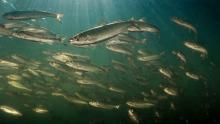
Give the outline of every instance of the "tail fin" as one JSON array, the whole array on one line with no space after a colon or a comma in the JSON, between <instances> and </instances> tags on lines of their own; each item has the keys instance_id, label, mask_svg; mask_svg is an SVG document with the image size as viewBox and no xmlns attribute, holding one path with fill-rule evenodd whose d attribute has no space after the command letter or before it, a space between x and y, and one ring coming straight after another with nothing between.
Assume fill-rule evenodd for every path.
<instances>
[{"instance_id":1,"label":"tail fin","mask_svg":"<svg viewBox=\"0 0 220 124\"><path fill-rule=\"evenodd\" d=\"M119 107L121 106L117 105L116 104L115 109L119 109Z\"/></svg>"},{"instance_id":2,"label":"tail fin","mask_svg":"<svg viewBox=\"0 0 220 124\"><path fill-rule=\"evenodd\" d=\"M65 14L57 14L56 18L60 23L61 21L61 20L64 15Z\"/></svg>"}]
</instances>

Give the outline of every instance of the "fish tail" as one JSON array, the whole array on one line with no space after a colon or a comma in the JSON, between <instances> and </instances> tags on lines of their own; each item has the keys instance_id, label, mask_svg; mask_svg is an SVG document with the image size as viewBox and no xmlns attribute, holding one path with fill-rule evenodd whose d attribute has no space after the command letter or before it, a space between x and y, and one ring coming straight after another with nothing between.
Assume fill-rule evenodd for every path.
<instances>
[{"instance_id":1,"label":"fish tail","mask_svg":"<svg viewBox=\"0 0 220 124\"><path fill-rule=\"evenodd\" d=\"M120 109L118 108L121 106L117 105L115 107L116 109Z\"/></svg>"},{"instance_id":2,"label":"fish tail","mask_svg":"<svg viewBox=\"0 0 220 124\"><path fill-rule=\"evenodd\" d=\"M141 43L144 43L142 44L146 43L147 39L145 38L141 40Z\"/></svg>"},{"instance_id":3,"label":"fish tail","mask_svg":"<svg viewBox=\"0 0 220 124\"><path fill-rule=\"evenodd\" d=\"M60 23L62 18L63 18L64 14L56 14L56 18Z\"/></svg>"},{"instance_id":4,"label":"fish tail","mask_svg":"<svg viewBox=\"0 0 220 124\"><path fill-rule=\"evenodd\" d=\"M66 39L65 37L62 37L61 40L62 44Z\"/></svg>"}]
</instances>

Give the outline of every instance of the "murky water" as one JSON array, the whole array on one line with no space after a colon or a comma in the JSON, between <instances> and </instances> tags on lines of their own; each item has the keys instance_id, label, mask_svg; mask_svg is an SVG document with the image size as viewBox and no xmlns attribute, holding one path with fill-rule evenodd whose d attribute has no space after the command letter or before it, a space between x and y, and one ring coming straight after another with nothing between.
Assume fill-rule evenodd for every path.
<instances>
[{"instance_id":1,"label":"murky water","mask_svg":"<svg viewBox=\"0 0 220 124\"><path fill-rule=\"evenodd\" d=\"M44 27L65 40L61 43L47 44L16 38L11 35L7 36L1 35L0 40L0 111L0 121L2 124L11 123L44 123L71 124L75 123L90 124L121 124L138 123L142 124L165 123L173 124L180 123L190 124L197 123L211 123L216 124L220 123L218 107L219 99L219 68L220 58L218 53L219 43L219 27L220 27L218 2L213 1L209 2L205 0L189 0L181 1L169 0L165 1L161 0L124 0L120 1L114 0L22 0L0 0L0 14L13 11L32 11L34 10L65 14L60 22L52 18L29 20L22 21L37 27ZM124 40L115 46L122 48L126 53L114 51L107 48L109 39L87 46L80 47L69 43L69 39L75 35L97 26L124 21L140 20L140 19L158 28L160 32L130 32L126 31L120 34L118 40L124 36L128 41ZM183 44L187 41L198 44L206 49L208 53L205 55L187 47ZM197 34L180 24L172 21L172 17L176 17L196 28ZM11 107L15 111L19 112L21 116L17 116L5 110L4 106ZM12 22L0 16L0 24ZM185 56L185 63L177 54L179 52ZM17 32L21 29L13 29L13 32ZM36 111L37 108L42 111ZM129 104L131 101L133 105Z\"/></svg>"}]
</instances>

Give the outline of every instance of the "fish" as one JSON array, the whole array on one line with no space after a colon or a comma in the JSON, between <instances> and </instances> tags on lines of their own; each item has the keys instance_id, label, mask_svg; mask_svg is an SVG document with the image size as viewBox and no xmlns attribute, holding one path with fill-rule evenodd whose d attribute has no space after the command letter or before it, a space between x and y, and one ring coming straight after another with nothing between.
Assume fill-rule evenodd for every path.
<instances>
[{"instance_id":1,"label":"fish","mask_svg":"<svg viewBox=\"0 0 220 124\"><path fill-rule=\"evenodd\" d=\"M74 60L69 56L62 53L57 53L53 55L52 54L52 58L56 60L64 63L69 62Z\"/></svg>"},{"instance_id":2,"label":"fish","mask_svg":"<svg viewBox=\"0 0 220 124\"><path fill-rule=\"evenodd\" d=\"M0 68L3 67L3 68L6 67L14 69L18 69L19 67L20 66L16 63L9 61L0 59Z\"/></svg>"},{"instance_id":3,"label":"fish","mask_svg":"<svg viewBox=\"0 0 220 124\"><path fill-rule=\"evenodd\" d=\"M54 73L53 75L53 73L42 70L37 69L36 72L38 72L43 75L49 77L56 77Z\"/></svg>"},{"instance_id":4,"label":"fish","mask_svg":"<svg viewBox=\"0 0 220 124\"><path fill-rule=\"evenodd\" d=\"M173 22L179 25L188 29L192 31L196 34L197 34L197 29L191 24L181 19L176 17L172 17L171 20Z\"/></svg>"},{"instance_id":5,"label":"fish","mask_svg":"<svg viewBox=\"0 0 220 124\"><path fill-rule=\"evenodd\" d=\"M50 34L51 36L54 35L55 37L55 34L51 32L47 29L43 27L29 26L24 26L24 27L17 29L20 31L33 33L46 34Z\"/></svg>"},{"instance_id":6,"label":"fish","mask_svg":"<svg viewBox=\"0 0 220 124\"><path fill-rule=\"evenodd\" d=\"M122 54L130 56L132 56L132 52L130 50L118 45L106 45L106 48L111 51Z\"/></svg>"},{"instance_id":7,"label":"fish","mask_svg":"<svg viewBox=\"0 0 220 124\"><path fill-rule=\"evenodd\" d=\"M53 13L42 11L10 11L12 12L8 12L4 14L3 13L3 18L7 19L8 20L27 20L36 19L40 19L50 17L57 19L59 21L61 21L61 19L63 16L63 14L57 13Z\"/></svg>"},{"instance_id":8,"label":"fish","mask_svg":"<svg viewBox=\"0 0 220 124\"><path fill-rule=\"evenodd\" d=\"M142 56L145 56L150 55L143 50L144 49L140 49L136 52Z\"/></svg>"},{"instance_id":9,"label":"fish","mask_svg":"<svg viewBox=\"0 0 220 124\"><path fill-rule=\"evenodd\" d=\"M143 62L154 61L160 59L160 56L158 55L151 55L149 56L138 56L137 58L138 60Z\"/></svg>"},{"instance_id":10,"label":"fish","mask_svg":"<svg viewBox=\"0 0 220 124\"><path fill-rule=\"evenodd\" d=\"M15 81L8 81L8 84L12 86L13 87L23 90L31 92L32 90L28 88L19 82Z\"/></svg>"},{"instance_id":11,"label":"fish","mask_svg":"<svg viewBox=\"0 0 220 124\"><path fill-rule=\"evenodd\" d=\"M138 39L128 34L122 33L120 34L114 38L112 39L117 39L117 40L126 42L130 43L143 44L147 41L146 40L145 38L141 40Z\"/></svg>"},{"instance_id":12,"label":"fish","mask_svg":"<svg viewBox=\"0 0 220 124\"><path fill-rule=\"evenodd\" d=\"M10 57L20 63L25 64L27 64L27 62L24 58L17 55L13 55Z\"/></svg>"},{"instance_id":13,"label":"fish","mask_svg":"<svg viewBox=\"0 0 220 124\"><path fill-rule=\"evenodd\" d=\"M48 113L48 110L46 108L40 107L36 107L32 109L34 112L41 114Z\"/></svg>"},{"instance_id":14,"label":"fish","mask_svg":"<svg viewBox=\"0 0 220 124\"><path fill-rule=\"evenodd\" d=\"M120 106L118 105L113 105L102 103L95 101L90 101L89 104L90 106L98 108L107 109L111 110L112 109L119 109Z\"/></svg>"},{"instance_id":15,"label":"fish","mask_svg":"<svg viewBox=\"0 0 220 124\"><path fill-rule=\"evenodd\" d=\"M121 33L126 32L128 31L128 27L135 26L134 22L132 21L119 21L111 23L105 25L99 26L89 29L86 31L80 33L76 35L69 39L70 44L77 45L86 45L95 44L112 38L116 36Z\"/></svg>"},{"instance_id":16,"label":"fish","mask_svg":"<svg viewBox=\"0 0 220 124\"><path fill-rule=\"evenodd\" d=\"M112 60L112 64L114 69L122 72L126 72L127 70L127 66L123 63L116 60Z\"/></svg>"},{"instance_id":17,"label":"fish","mask_svg":"<svg viewBox=\"0 0 220 124\"><path fill-rule=\"evenodd\" d=\"M190 72L186 72L185 75L190 78L194 80L199 80L201 78L199 76Z\"/></svg>"},{"instance_id":18,"label":"fish","mask_svg":"<svg viewBox=\"0 0 220 124\"><path fill-rule=\"evenodd\" d=\"M165 93L171 96L177 96L178 94L176 89L168 87L165 87L163 90Z\"/></svg>"},{"instance_id":19,"label":"fish","mask_svg":"<svg viewBox=\"0 0 220 124\"><path fill-rule=\"evenodd\" d=\"M128 111L128 115L131 121L132 121L136 124L139 124L139 120L137 115L134 111L133 109L129 109Z\"/></svg>"},{"instance_id":20,"label":"fish","mask_svg":"<svg viewBox=\"0 0 220 124\"><path fill-rule=\"evenodd\" d=\"M11 36L13 32L11 30L4 28L4 27L1 23L0 26L0 35L5 36Z\"/></svg>"},{"instance_id":21,"label":"fish","mask_svg":"<svg viewBox=\"0 0 220 124\"><path fill-rule=\"evenodd\" d=\"M31 25L29 23L21 22L8 22L1 25L6 29L15 30L17 30L24 27L29 26Z\"/></svg>"},{"instance_id":22,"label":"fish","mask_svg":"<svg viewBox=\"0 0 220 124\"><path fill-rule=\"evenodd\" d=\"M186 58L184 54L180 52L172 51L173 54L177 56L176 57L180 60L182 61L180 62L186 63Z\"/></svg>"},{"instance_id":23,"label":"fish","mask_svg":"<svg viewBox=\"0 0 220 124\"><path fill-rule=\"evenodd\" d=\"M108 88L99 82L98 81L87 78L83 78L85 79L77 79L76 82L80 84L87 85L95 85L101 88L107 89Z\"/></svg>"},{"instance_id":24,"label":"fish","mask_svg":"<svg viewBox=\"0 0 220 124\"><path fill-rule=\"evenodd\" d=\"M154 25L146 22L144 20L140 19L141 20L134 20L134 22L135 26L130 26L128 29L129 32L144 32L159 33L160 31L160 29Z\"/></svg>"},{"instance_id":25,"label":"fish","mask_svg":"<svg viewBox=\"0 0 220 124\"><path fill-rule=\"evenodd\" d=\"M145 101L141 102L137 102L130 101L126 102L127 105L132 108L150 108L154 106L154 104L150 102L143 102Z\"/></svg>"},{"instance_id":26,"label":"fish","mask_svg":"<svg viewBox=\"0 0 220 124\"><path fill-rule=\"evenodd\" d=\"M22 79L23 78L19 75L13 74L9 74L11 75L7 75L6 77L8 80L15 81L21 81Z\"/></svg>"},{"instance_id":27,"label":"fish","mask_svg":"<svg viewBox=\"0 0 220 124\"><path fill-rule=\"evenodd\" d=\"M73 94L78 97L78 98L83 100L86 101L91 101L91 99L81 95L81 94L77 92Z\"/></svg>"},{"instance_id":28,"label":"fish","mask_svg":"<svg viewBox=\"0 0 220 124\"><path fill-rule=\"evenodd\" d=\"M64 69L61 64L54 62L49 62L49 65L57 70L58 70L62 72L67 73L67 70Z\"/></svg>"},{"instance_id":29,"label":"fish","mask_svg":"<svg viewBox=\"0 0 220 124\"><path fill-rule=\"evenodd\" d=\"M196 43L194 43L191 41L185 41L184 44L185 46L195 51L199 52L201 57L205 57L209 54L208 53L207 49L200 45Z\"/></svg>"},{"instance_id":30,"label":"fish","mask_svg":"<svg viewBox=\"0 0 220 124\"><path fill-rule=\"evenodd\" d=\"M160 73L166 77L169 77L167 78L171 79L173 74L169 69L163 68L159 68L158 70Z\"/></svg>"},{"instance_id":31,"label":"fish","mask_svg":"<svg viewBox=\"0 0 220 124\"><path fill-rule=\"evenodd\" d=\"M13 32L11 36L15 37L16 38L27 40L40 43L45 43L50 45L57 42L63 42L64 38L58 37L51 37L51 35L39 34L29 32L19 31L15 31L17 32Z\"/></svg>"},{"instance_id":32,"label":"fish","mask_svg":"<svg viewBox=\"0 0 220 124\"><path fill-rule=\"evenodd\" d=\"M124 94L122 93L125 93L125 91L119 88L112 86L111 86L107 88L110 89L108 90L115 92Z\"/></svg>"},{"instance_id":33,"label":"fish","mask_svg":"<svg viewBox=\"0 0 220 124\"><path fill-rule=\"evenodd\" d=\"M105 44L110 45L129 45L127 46L131 45L129 42L123 41L116 39L112 39L110 40Z\"/></svg>"},{"instance_id":34,"label":"fish","mask_svg":"<svg viewBox=\"0 0 220 124\"><path fill-rule=\"evenodd\" d=\"M64 97L66 100L72 103L82 105L88 105L88 102L74 97L66 97L68 96Z\"/></svg>"},{"instance_id":35,"label":"fish","mask_svg":"<svg viewBox=\"0 0 220 124\"><path fill-rule=\"evenodd\" d=\"M29 68L26 70L33 75L37 77L40 77L40 75L35 69Z\"/></svg>"},{"instance_id":36,"label":"fish","mask_svg":"<svg viewBox=\"0 0 220 124\"><path fill-rule=\"evenodd\" d=\"M51 95L54 96L61 96L62 97L69 102L76 104L83 105L87 105L88 103L88 102L77 98L68 96L62 93L56 92L52 92Z\"/></svg>"},{"instance_id":37,"label":"fish","mask_svg":"<svg viewBox=\"0 0 220 124\"><path fill-rule=\"evenodd\" d=\"M72 62L74 61L70 62L66 62L66 64L67 66L76 70L79 70L87 72L104 72L105 70L101 68L95 66L95 65L83 63L77 62Z\"/></svg>"},{"instance_id":38,"label":"fish","mask_svg":"<svg viewBox=\"0 0 220 124\"><path fill-rule=\"evenodd\" d=\"M1 105L0 107L0 111L1 110L9 114L14 116L19 117L23 116L23 114L17 110L9 106L3 105Z\"/></svg>"}]
</instances>

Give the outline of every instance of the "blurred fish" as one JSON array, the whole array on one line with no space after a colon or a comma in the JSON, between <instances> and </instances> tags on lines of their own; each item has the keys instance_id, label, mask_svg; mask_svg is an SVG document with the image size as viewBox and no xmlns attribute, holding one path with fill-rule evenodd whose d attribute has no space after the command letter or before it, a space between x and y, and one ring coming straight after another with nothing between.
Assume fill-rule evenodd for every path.
<instances>
[{"instance_id":1,"label":"blurred fish","mask_svg":"<svg viewBox=\"0 0 220 124\"><path fill-rule=\"evenodd\" d=\"M186 72L185 75L190 78L194 80L199 80L200 79L199 76L190 72Z\"/></svg>"},{"instance_id":2,"label":"blurred fish","mask_svg":"<svg viewBox=\"0 0 220 124\"><path fill-rule=\"evenodd\" d=\"M157 27L144 21L145 20L141 19L137 21L135 19L134 22L135 26L132 26L128 28L128 31L133 32L144 32L159 33L160 31L161 30Z\"/></svg>"},{"instance_id":3,"label":"blurred fish","mask_svg":"<svg viewBox=\"0 0 220 124\"><path fill-rule=\"evenodd\" d=\"M29 26L25 26L19 29L19 31L34 33L41 33L50 34L54 34L47 29L43 27Z\"/></svg>"},{"instance_id":4,"label":"blurred fish","mask_svg":"<svg viewBox=\"0 0 220 124\"><path fill-rule=\"evenodd\" d=\"M194 43L191 41L185 41L184 44L185 46L191 49L200 53L201 55L201 57L206 57L208 54L208 50L207 52L206 48L203 47L198 44Z\"/></svg>"},{"instance_id":5,"label":"blurred fish","mask_svg":"<svg viewBox=\"0 0 220 124\"><path fill-rule=\"evenodd\" d=\"M0 26L0 35L7 36L11 36L13 32L8 29L4 28L4 27L1 23Z\"/></svg>"},{"instance_id":6,"label":"blurred fish","mask_svg":"<svg viewBox=\"0 0 220 124\"><path fill-rule=\"evenodd\" d=\"M108 90L115 92L124 94L122 93L125 93L125 91L119 88L112 86L111 86L107 88L110 89Z\"/></svg>"},{"instance_id":7,"label":"blurred fish","mask_svg":"<svg viewBox=\"0 0 220 124\"><path fill-rule=\"evenodd\" d=\"M134 111L133 109L129 109L128 111L128 115L131 121L135 123L135 124L139 124L138 116L137 115Z\"/></svg>"},{"instance_id":8,"label":"blurred fish","mask_svg":"<svg viewBox=\"0 0 220 124\"><path fill-rule=\"evenodd\" d=\"M7 22L3 24L2 24L4 28L12 30L18 30L20 28L27 27L25 26L30 26L30 24L23 22Z\"/></svg>"},{"instance_id":9,"label":"blurred fish","mask_svg":"<svg viewBox=\"0 0 220 124\"><path fill-rule=\"evenodd\" d=\"M159 55L152 55L148 56L139 56L136 58L140 61L145 62L158 60L160 57Z\"/></svg>"},{"instance_id":10,"label":"blurred fish","mask_svg":"<svg viewBox=\"0 0 220 124\"><path fill-rule=\"evenodd\" d=\"M127 67L124 63L114 60L112 60L112 64L114 69L122 72L126 72L127 71Z\"/></svg>"},{"instance_id":11,"label":"blurred fish","mask_svg":"<svg viewBox=\"0 0 220 124\"><path fill-rule=\"evenodd\" d=\"M132 56L132 52L130 50L118 45L106 45L106 48L111 51L122 54L130 56Z\"/></svg>"},{"instance_id":12,"label":"blurred fish","mask_svg":"<svg viewBox=\"0 0 220 124\"><path fill-rule=\"evenodd\" d=\"M88 103L88 102L74 97L70 97L62 93L56 92L54 92L50 95L55 96L61 96L66 100L72 103L82 105L87 105Z\"/></svg>"},{"instance_id":13,"label":"blurred fish","mask_svg":"<svg viewBox=\"0 0 220 124\"><path fill-rule=\"evenodd\" d=\"M127 101L129 102L126 102L127 105L132 108L150 108L154 106L154 104L150 102L143 102L145 101L141 102Z\"/></svg>"},{"instance_id":14,"label":"blurred fish","mask_svg":"<svg viewBox=\"0 0 220 124\"><path fill-rule=\"evenodd\" d=\"M3 68L9 68L18 69L19 67L20 66L16 63L5 60L0 59L0 69Z\"/></svg>"},{"instance_id":15,"label":"blurred fish","mask_svg":"<svg viewBox=\"0 0 220 124\"><path fill-rule=\"evenodd\" d=\"M107 87L99 82L95 80L87 78L82 78L84 79L77 79L76 82L80 84L87 85L95 85L101 88L107 89Z\"/></svg>"},{"instance_id":16,"label":"blurred fish","mask_svg":"<svg viewBox=\"0 0 220 124\"><path fill-rule=\"evenodd\" d=\"M23 78L19 75L13 74L8 75L6 76L8 80L15 81L21 81L22 79Z\"/></svg>"},{"instance_id":17,"label":"blurred fish","mask_svg":"<svg viewBox=\"0 0 220 124\"><path fill-rule=\"evenodd\" d=\"M32 91L32 90L28 88L19 82L15 81L8 81L8 84L14 87L22 90L29 91L29 92Z\"/></svg>"},{"instance_id":18,"label":"blurred fish","mask_svg":"<svg viewBox=\"0 0 220 124\"><path fill-rule=\"evenodd\" d=\"M179 25L188 29L192 31L196 34L197 34L197 31L195 27L191 24L183 20L176 17L172 17L171 20L173 22Z\"/></svg>"},{"instance_id":19,"label":"blurred fish","mask_svg":"<svg viewBox=\"0 0 220 124\"><path fill-rule=\"evenodd\" d=\"M79 70L87 72L105 72L105 70L94 65L90 64L83 63L77 62L67 62L66 64L67 66L76 70Z\"/></svg>"},{"instance_id":20,"label":"blurred fish","mask_svg":"<svg viewBox=\"0 0 220 124\"><path fill-rule=\"evenodd\" d=\"M11 36L22 39L36 42L49 44L50 45L57 42L63 42L64 38L56 37L50 35L44 34L39 34L28 32L20 31L16 31L18 32L13 32Z\"/></svg>"},{"instance_id":21,"label":"blurred fish","mask_svg":"<svg viewBox=\"0 0 220 124\"><path fill-rule=\"evenodd\" d=\"M19 117L23 116L23 114L17 110L9 106L3 105L0 106L0 110L1 110L11 115Z\"/></svg>"},{"instance_id":22,"label":"blurred fish","mask_svg":"<svg viewBox=\"0 0 220 124\"><path fill-rule=\"evenodd\" d=\"M171 79L173 74L169 69L165 68L159 68L158 71L163 75L166 77L169 77L167 78Z\"/></svg>"},{"instance_id":23,"label":"blurred fish","mask_svg":"<svg viewBox=\"0 0 220 124\"><path fill-rule=\"evenodd\" d=\"M172 51L173 54L177 56L176 57L184 63L186 63L186 58L184 54L180 52Z\"/></svg>"},{"instance_id":24,"label":"blurred fish","mask_svg":"<svg viewBox=\"0 0 220 124\"><path fill-rule=\"evenodd\" d=\"M56 77L54 73L53 75L53 73L42 70L37 69L36 72L38 72L42 75L49 77Z\"/></svg>"},{"instance_id":25,"label":"blurred fish","mask_svg":"<svg viewBox=\"0 0 220 124\"><path fill-rule=\"evenodd\" d=\"M170 87L166 87L162 90L167 94L173 96L177 96L178 94L176 89Z\"/></svg>"},{"instance_id":26,"label":"blurred fish","mask_svg":"<svg viewBox=\"0 0 220 124\"><path fill-rule=\"evenodd\" d=\"M83 100L86 101L91 101L91 99L81 95L81 94L77 92L73 94L78 97L78 98Z\"/></svg>"},{"instance_id":27,"label":"blurred fish","mask_svg":"<svg viewBox=\"0 0 220 124\"><path fill-rule=\"evenodd\" d=\"M115 109L119 109L120 106L118 105L113 105L102 103L96 101L93 101L89 102L89 105L93 107L105 109L110 109L108 110Z\"/></svg>"},{"instance_id":28,"label":"blurred fish","mask_svg":"<svg viewBox=\"0 0 220 124\"><path fill-rule=\"evenodd\" d=\"M146 39L144 39L140 40L128 34L127 34L124 33L120 34L116 37L114 37L121 41L125 41L130 43L143 44L146 42Z\"/></svg>"},{"instance_id":29,"label":"blurred fish","mask_svg":"<svg viewBox=\"0 0 220 124\"><path fill-rule=\"evenodd\" d=\"M55 18L59 21L61 21L61 19L63 16L63 14L51 13L43 11L13 11L11 12L5 13L3 16L3 18L10 20L27 20L34 19L45 18L50 17Z\"/></svg>"},{"instance_id":30,"label":"blurred fish","mask_svg":"<svg viewBox=\"0 0 220 124\"><path fill-rule=\"evenodd\" d=\"M33 111L40 114L48 113L48 110L46 108L42 107L38 106L40 107L37 107L33 108Z\"/></svg>"}]
</instances>

